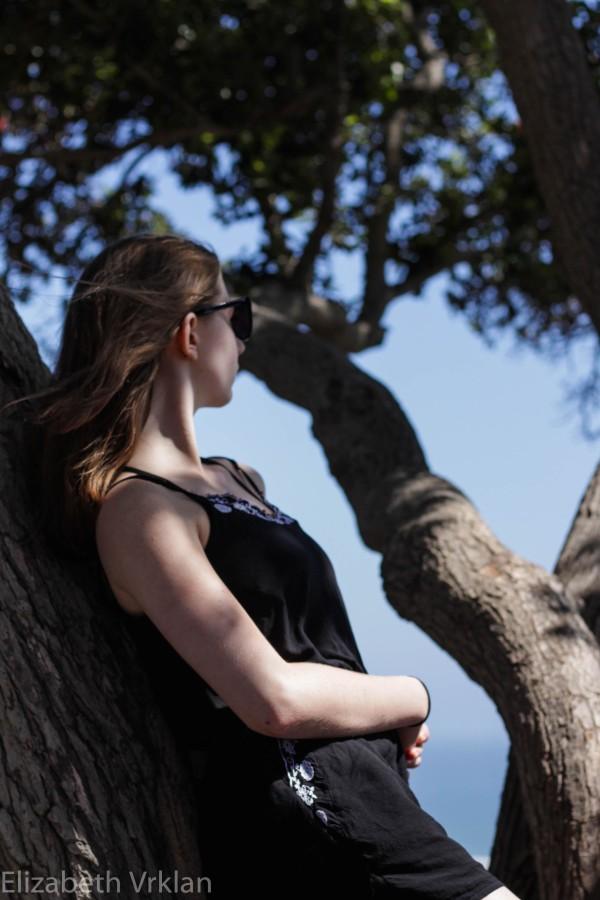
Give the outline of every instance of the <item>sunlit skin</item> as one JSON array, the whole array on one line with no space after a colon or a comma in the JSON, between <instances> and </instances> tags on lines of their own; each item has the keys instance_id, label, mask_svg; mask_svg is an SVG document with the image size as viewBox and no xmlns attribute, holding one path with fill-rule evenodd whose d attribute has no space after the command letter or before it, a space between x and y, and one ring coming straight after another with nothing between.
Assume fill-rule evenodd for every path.
<instances>
[{"instance_id":1,"label":"sunlit skin","mask_svg":"<svg viewBox=\"0 0 600 900\"><path fill-rule=\"evenodd\" d=\"M416 768L422 763L423 746L430 737L430 730L425 722L421 726L415 727L411 726L398 729L400 741L404 749L404 753L408 768Z\"/></svg>"},{"instance_id":2,"label":"sunlit skin","mask_svg":"<svg viewBox=\"0 0 600 900\"><path fill-rule=\"evenodd\" d=\"M232 389L239 367L239 358L246 345L234 334L230 324L233 306L200 317L191 312L185 315L164 351L154 383L149 413L129 464L150 470L193 474L211 489L212 470L201 462L194 421L196 410L206 407L224 407L232 398ZM219 276L216 295L211 302L217 304L231 299L221 275Z\"/></svg>"}]
</instances>

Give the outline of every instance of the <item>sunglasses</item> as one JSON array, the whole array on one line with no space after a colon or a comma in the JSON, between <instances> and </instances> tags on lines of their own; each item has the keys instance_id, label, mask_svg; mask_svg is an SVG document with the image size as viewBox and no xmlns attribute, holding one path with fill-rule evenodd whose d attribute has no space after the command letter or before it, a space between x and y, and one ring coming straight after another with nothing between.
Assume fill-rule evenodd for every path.
<instances>
[{"instance_id":1,"label":"sunglasses","mask_svg":"<svg viewBox=\"0 0 600 900\"><path fill-rule=\"evenodd\" d=\"M251 336L253 323L251 301L249 295L241 298L236 299L212 306L201 305L191 310L199 316L207 314L216 310L234 306L234 311L230 323L235 335L245 343Z\"/></svg>"}]
</instances>

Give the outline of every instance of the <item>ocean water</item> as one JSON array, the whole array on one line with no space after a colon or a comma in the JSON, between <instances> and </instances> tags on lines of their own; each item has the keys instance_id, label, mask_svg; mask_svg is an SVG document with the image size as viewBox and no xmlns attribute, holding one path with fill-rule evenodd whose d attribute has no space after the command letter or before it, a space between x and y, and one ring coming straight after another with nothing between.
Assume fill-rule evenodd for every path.
<instances>
[{"instance_id":1,"label":"ocean water","mask_svg":"<svg viewBox=\"0 0 600 900\"><path fill-rule=\"evenodd\" d=\"M416 769L409 769L409 783L422 808L441 824L450 836L464 847L487 868L494 837L501 796L507 767L509 747L504 739L474 742L442 738L433 735L425 745L421 765Z\"/></svg>"}]
</instances>

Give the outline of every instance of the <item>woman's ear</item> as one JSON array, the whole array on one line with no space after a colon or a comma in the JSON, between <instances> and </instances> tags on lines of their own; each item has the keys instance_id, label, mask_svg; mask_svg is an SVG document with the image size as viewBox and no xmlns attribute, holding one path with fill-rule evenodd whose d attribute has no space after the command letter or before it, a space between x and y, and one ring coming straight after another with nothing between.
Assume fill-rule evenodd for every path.
<instances>
[{"instance_id":1,"label":"woman's ear","mask_svg":"<svg viewBox=\"0 0 600 900\"><path fill-rule=\"evenodd\" d=\"M177 330L172 340L175 347L180 354L186 357L190 356L197 357L199 340L197 326L200 318L193 313L187 313L181 321Z\"/></svg>"}]
</instances>

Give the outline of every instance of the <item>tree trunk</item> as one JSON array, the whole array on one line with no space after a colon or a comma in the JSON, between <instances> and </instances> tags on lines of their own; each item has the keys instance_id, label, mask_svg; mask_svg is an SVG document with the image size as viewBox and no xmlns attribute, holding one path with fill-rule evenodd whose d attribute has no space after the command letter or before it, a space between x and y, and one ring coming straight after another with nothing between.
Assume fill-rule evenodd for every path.
<instances>
[{"instance_id":1,"label":"tree trunk","mask_svg":"<svg viewBox=\"0 0 600 900\"><path fill-rule=\"evenodd\" d=\"M597 247L600 236L600 114L600 103L596 84L586 58L584 44L571 23L569 5L562 0L518 0L483 0L482 5L495 32L502 64L520 114L538 184L552 219L553 245L569 279L595 327L600 332L599 274L597 264ZM597 641L600 637L600 570L598 564L598 548L600 497L600 467L594 474L554 570L578 604L582 616ZM523 808L514 752L511 751L490 866L517 895L535 900L541 895L527 861L531 858L532 843ZM589 895L600 894L600 885L590 862L590 873L582 878Z\"/></svg>"},{"instance_id":2,"label":"tree trunk","mask_svg":"<svg viewBox=\"0 0 600 900\"><path fill-rule=\"evenodd\" d=\"M581 614L598 641L600 633L599 608L600 590L598 556L598 535L600 531L600 467L598 465L583 497L554 571L576 599ZM531 857L533 852L531 837L523 811L523 804L513 750L511 750L497 824L497 833L491 856L490 867L516 894L529 900L536 900L539 896L536 882L532 875Z\"/></svg>"},{"instance_id":3,"label":"tree trunk","mask_svg":"<svg viewBox=\"0 0 600 900\"><path fill-rule=\"evenodd\" d=\"M514 749L510 748L508 763L496 826L496 832L490 859L490 870L508 886L521 900L539 900L540 895L536 870L532 837L524 810L521 790Z\"/></svg>"},{"instance_id":4,"label":"tree trunk","mask_svg":"<svg viewBox=\"0 0 600 900\"><path fill-rule=\"evenodd\" d=\"M254 338L239 362L266 383L274 393L312 413L312 430L324 449L332 472L353 506L361 535L368 546L382 554L382 578L389 601L402 616L416 624L462 665L469 676L484 688L498 708L510 736L527 825L532 837L533 858L527 877L542 900L580 900L596 896L600 872L597 823L600 815L600 650L580 612L580 605L558 578L506 549L493 535L466 496L448 482L430 473L413 429L392 394L318 337L298 330L273 311L259 307Z\"/></svg>"},{"instance_id":5,"label":"tree trunk","mask_svg":"<svg viewBox=\"0 0 600 900\"><path fill-rule=\"evenodd\" d=\"M116 896L133 899L148 891L149 877L178 877L180 883L197 889L188 896L205 897L208 883L199 883L201 868L196 838L196 811L191 801L191 775L153 701L147 680L136 661L135 647L103 591L100 564L65 564L56 559L36 532L35 517L17 450L17 434L9 432L6 418L0 418L0 475L2 482L0 509L0 553L3 575L0 591L0 713L2 717L0 784L0 868L4 874L0 893L27 898L67 895L77 897ZM4 291L0 295L0 370L0 405L43 386L48 376L33 342ZM133 884L146 873L143 890Z\"/></svg>"},{"instance_id":6,"label":"tree trunk","mask_svg":"<svg viewBox=\"0 0 600 900\"><path fill-rule=\"evenodd\" d=\"M553 250L565 271L571 287L600 335L600 268L598 264L598 248L600 240L600 100L594 75L587 61L583 40L571 23L573 7L564 0L482 0L482 6L495 32L502 67L508 79L527 141L537 182L552 221Z\"/></svg>"}]
</instances>

